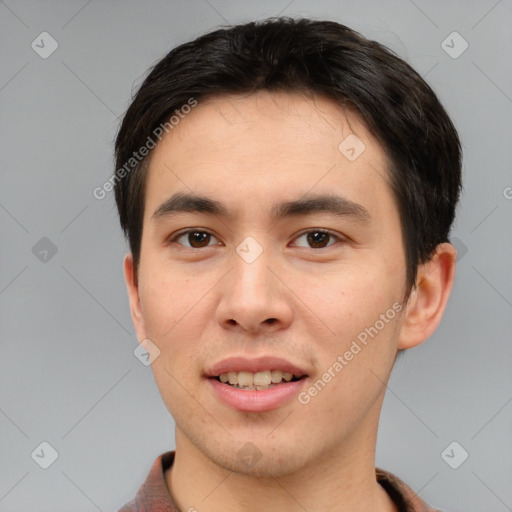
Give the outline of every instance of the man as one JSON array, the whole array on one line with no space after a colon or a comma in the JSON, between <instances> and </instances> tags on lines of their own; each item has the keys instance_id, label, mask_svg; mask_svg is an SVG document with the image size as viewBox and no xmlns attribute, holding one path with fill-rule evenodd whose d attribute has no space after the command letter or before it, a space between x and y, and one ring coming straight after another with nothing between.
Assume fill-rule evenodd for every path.
<instances>
[{"instance_id":1,"label":"man","mask_svg":"<svg viewBox=\"0 0 512 512\"><path fill-rule=\"evenodd\" d=\"M127 112L116 140L117 170L113 177L120 219L131 248L123 263L133 321L138 338L149 355L158 389L176 424L176 450L159 456L135 499L122 511L251 511L255 510L377 512L432 510L403 481L374 465L379 416L387 382L398 353L423 343L439 325L453 283L456 253L448 238L461 186L461 150L456 130L432 90L412 68L384 47L337 23L279 18L216 31L174 49L152 69Z\"/></svg>"}]
</instances>

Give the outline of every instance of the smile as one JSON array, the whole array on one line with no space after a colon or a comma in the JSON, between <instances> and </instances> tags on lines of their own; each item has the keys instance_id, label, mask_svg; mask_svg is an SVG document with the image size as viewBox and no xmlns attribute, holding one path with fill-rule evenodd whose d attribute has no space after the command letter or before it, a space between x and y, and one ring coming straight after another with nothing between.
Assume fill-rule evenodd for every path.
<instances>
[{"instance_id":1,"label":"smile","mask_svg":"<svg viewBox=\"0 0 512 512\"><path fill-rule=\"evenodd\" d=\"M283 372L280 370L267 370L254 373L247 371L243 371L237 372L233 371L220 374L218 377L215 377L219 382L227 384L237 389L254 390L263 390L271 388L281 384L283 381L286 382L296 381L300 379L300 376L296 376L289 372Z\"/></svg>"}]
</instances>

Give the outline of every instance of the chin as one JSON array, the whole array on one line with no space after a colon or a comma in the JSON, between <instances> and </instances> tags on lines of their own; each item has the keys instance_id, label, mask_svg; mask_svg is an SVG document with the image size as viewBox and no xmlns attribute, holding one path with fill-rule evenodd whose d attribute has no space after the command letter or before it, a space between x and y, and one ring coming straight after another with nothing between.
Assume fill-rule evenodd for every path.
<instances>
[{"instance_id":1,"label":"chin","mask_svg":"<svg viewBox=\"0 0 512 512\"><path fill-rule=\"evenodd\" d=\"M267 446L257 445L250 442L241 444L241 448L234 448L232 443L228 450L227 448L216 450L212 453L203 452L216 464L224 469L235 473L241 476L260 478L278 478L295 473L308 464L308 457L303 449L298 455L296 447L271 446L271 442L267 442ZM239 443L235 443L237 447Z\"/></svg>"}]
</instances>

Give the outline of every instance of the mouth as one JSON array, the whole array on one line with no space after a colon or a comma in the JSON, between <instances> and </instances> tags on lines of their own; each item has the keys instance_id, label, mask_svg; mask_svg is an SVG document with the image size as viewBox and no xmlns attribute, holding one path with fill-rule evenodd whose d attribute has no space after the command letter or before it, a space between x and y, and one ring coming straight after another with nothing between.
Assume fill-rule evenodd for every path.
<instances>
[{"instance_id":1,"label":"mouth","mask_svg":"<svg viewBox=\"0 0 512 512\"><path fill-rule=\"evenodd\" d=\"M210 384L215 397L229 407L246 412L264 412L279 408L290 402L306 385L310 372L282 358L271 356L250 359L245 357L232 357L214 364L204 375Z\"/></svg>"}]
</instances>

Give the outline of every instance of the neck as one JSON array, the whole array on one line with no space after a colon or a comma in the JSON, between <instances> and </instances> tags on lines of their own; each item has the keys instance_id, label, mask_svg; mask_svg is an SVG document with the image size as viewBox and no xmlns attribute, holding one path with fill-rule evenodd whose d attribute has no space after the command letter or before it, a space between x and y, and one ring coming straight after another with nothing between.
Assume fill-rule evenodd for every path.
<instances>
[{"instance_id":1,"label":"neck","mask_svg":"<svg viewBox=\"0 0 512 512\"><path fill-rule=\"evenodd\" d=\"M258 511L264 509L297 512L327 510L334 512L361 512L371 510L375 512L399 512L384 489L377 483L375 475L375 457L376 429L370 429L371 435L361 424L359 430L335 448L328 447L298 470L279 477L252 476L227 470L200 452L180 428L176 426L176 452L173 466L165 475L167 486L176 504L181 511L201 512L205 510L212 512Z\"/></svg>"}]
</instances>

